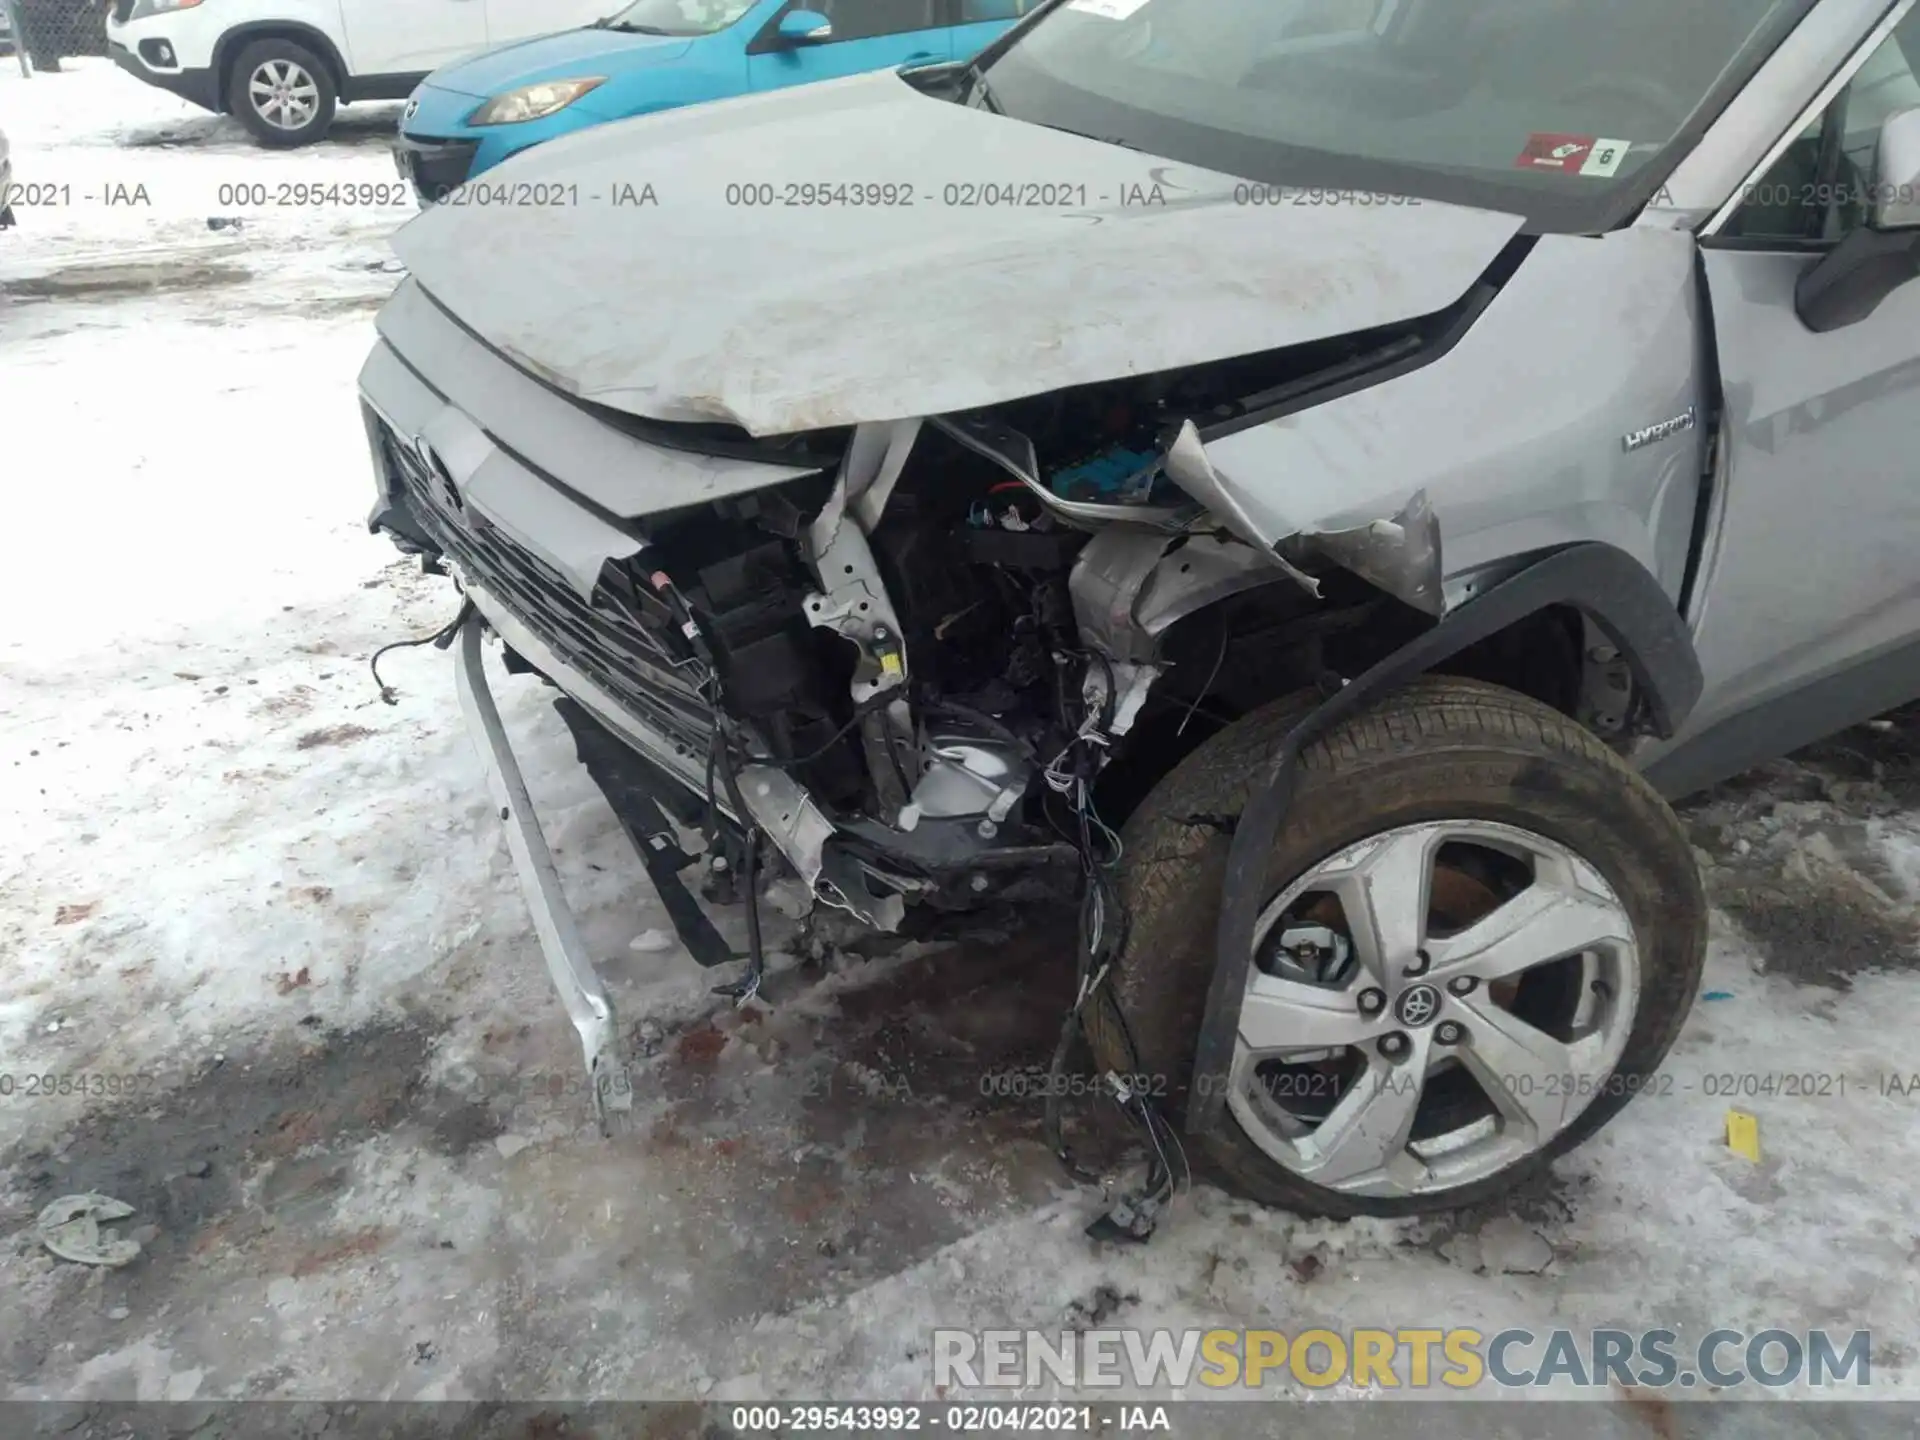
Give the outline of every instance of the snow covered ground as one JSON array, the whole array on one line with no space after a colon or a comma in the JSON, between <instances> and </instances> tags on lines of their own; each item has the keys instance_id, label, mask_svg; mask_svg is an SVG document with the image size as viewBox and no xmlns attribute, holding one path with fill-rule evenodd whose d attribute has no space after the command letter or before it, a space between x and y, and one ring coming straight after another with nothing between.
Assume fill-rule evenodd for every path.
<instances>
[{"instance_id":1,"label":"snow covered ground","mask_svg":"<svg viewBox=\"0 0 1920 1440\"><path fill-rule=\"evenodd\" d=\"M454 597L364 531L371 481L353 390L375 308L396 281L383 242L406 208L227 205L237 184L393 179L382 136L394 108L350 113L334 143L290 156L255 151L231 121L202 115L95 62L29 81L0 65L0 111L20 182L72 187L71 203L26 207L0 247L0 1191L0 1387L15 1398L870 1397L929 1394L928 1332L938 1326L1409 1326L1872 1329L1875 1395L1920 1395L1919 1100L1887 1082L1920 1071L1920 715L1860 729L1688 807L1718 910L1704 999L1671 1059L1672 1091L1643 1099L1532 1194L1443 1222L1331 1225L1258 1210L1203 1187L1147 1248L1096 1248L1080 1235L1097 1197L1067 1184L1042 1144L1034 1105L981 1094L983 1073L1040 1059L1057 1015L1062 938L1031 926L785 976L777 1008L731 1012L683 953L655 942L667 923L537 684L498 682L572 894L646 1053L635 1132L607 1143L583 1128L572 1034L552 997L439 651L389 656L398 705L380 704L365 663L377 645L442 625ZM137 1205L144 1260L113 1274L53 1261L26 1234L41 1203L93 1185ZM1810 1096L1754 1095L1766 1156L1757 1166L1728 1152L1711 1076L1830 1076ZM123 1097L28 1096L29 1076L99 1076ZM1660 1402L1622 1407L1619 1434L1675 1434ZM80 200L145 187L148 207Z\"/></svg>"}]
</instances>

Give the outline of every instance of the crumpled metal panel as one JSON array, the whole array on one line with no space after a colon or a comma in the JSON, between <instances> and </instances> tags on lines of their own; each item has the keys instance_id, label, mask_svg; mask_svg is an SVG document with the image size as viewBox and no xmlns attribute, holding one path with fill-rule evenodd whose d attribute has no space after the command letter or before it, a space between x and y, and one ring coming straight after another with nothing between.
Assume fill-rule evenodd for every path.
<instances>
[{"instance_id":1,"label":"crumpled metal panel","mask_svg":"<svg viewBox=\"0 0 1920 1440\"><path fill-rule=\"evenodd\" d=\"M361 385L379 404L383 392L415 386L471 420L532 469L613 516L631 518L753 491L815 472L811 468L689 452L653 445L627 434L536 383L455 323L409 278L380 312L377 323L383 341L362 376Z\"/></svg>"},{"instance_id":2,"label":"crumpled metal panel","mask_svg":"<svg viewBox=\"0 0 1920 1440\"><path fill-rule=\"evenodd\" d=\"M1519 217L1440 204L1303 206L1237 204L1239 179L932 98L885 73L592 128L515 158L515 181L577 188L581 203L548 207L433 207L400 231L395 248L421 285L507 358L565 392L662 421L725 421L762 436L963 411L1034 394L1286 347L1439 312L1463 296L1521 226ZM910 184L914 203L887 207L738 205L739 186L783 188L797 175L816 185ZM1073 182L1069 208L948 204L988 177L997 185ZM614 204L621 187L643 171L657 205Z\"/></svg>"}]
</instances>

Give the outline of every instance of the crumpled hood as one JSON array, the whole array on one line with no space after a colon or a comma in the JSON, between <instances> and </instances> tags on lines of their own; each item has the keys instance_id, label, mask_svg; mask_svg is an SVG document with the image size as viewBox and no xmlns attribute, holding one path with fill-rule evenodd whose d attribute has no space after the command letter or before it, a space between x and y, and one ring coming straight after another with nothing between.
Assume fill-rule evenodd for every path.
<instances>
[{"instance_id":1,"label":"crumpled hood","mask_svg":"<svg viewBox=\"0 0 1920 1440\"><path fill-rule=\"evenodd\" d=\"M596 127L521 154L496 173L503 180L577 186L577 204L516 207L436 207L407 224L394 243L413 276L466 325L509 358L569 394L661 421L724 421L767 435L963 410L1052 390L1250 354L1431 314L1460 299L1522 225L1518 217L1426 202L1391 205L1237 204L1235 178L927 97L888 72ZM1001 204L966 204L987 184Z\"/></svg>"},{"instance_id":2,"label":"crumpled hood","mask_svg":"<svg viewBox=\"0 0 1920 1440\"><path fill-rule=\"evenodd\" d=\"M665 37L588 27L526 40L448 64L428 77L427 85L480 100L528 84L587 75L617 75L648 66L670 63L685 55L694 41L684 37Z\"/></svg>"}]
</instances>

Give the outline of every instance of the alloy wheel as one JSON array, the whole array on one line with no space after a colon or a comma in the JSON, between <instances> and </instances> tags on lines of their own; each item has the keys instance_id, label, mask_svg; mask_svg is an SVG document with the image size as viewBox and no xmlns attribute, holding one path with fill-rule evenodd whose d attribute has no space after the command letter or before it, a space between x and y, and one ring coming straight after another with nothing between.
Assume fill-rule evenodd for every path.
<instances>
[{"instance_id":1,"label":"alloy wheel","mask_svg":"<svg viewBox=\"0 0 1920 1440\"><path fill-rule=\"evenodd\" d=\"M1618 897L1596 869L1555 840L1518 827L1465 819L1400 827L1347 846L1291 885L1261 915L1230 1076L1229 1106L1246 1133L1276 1162L1316 1185L1346 1193L1392 1197L1446 1191L1484 1179L1546 1146L1609 1086L1633 1025L1641 972L1635 930Z\"/></svg>"},{"instance_id":2,"label":"alloy wheel","mask_svg":"<svg viewBox=\"0 0 1920 1440\"><path fill-rule=\"evenodd\" d=\"M316 80L300 63L283 58L264 61L253 71L248 83L248 94L253 107L264 121L278 129L290 132L299 131L312 123L320 107L320 89Z\"/></svg>"}]
</instances>

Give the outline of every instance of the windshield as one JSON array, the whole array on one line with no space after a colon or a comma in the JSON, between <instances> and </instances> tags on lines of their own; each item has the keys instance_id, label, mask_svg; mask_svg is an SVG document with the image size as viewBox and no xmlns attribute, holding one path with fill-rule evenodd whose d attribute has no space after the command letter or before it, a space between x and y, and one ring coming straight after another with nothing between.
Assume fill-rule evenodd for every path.
<instances>
[{"instance_id":1,"label":"windshield","mask_svg":"<svg viewBox=\"0 0 1920 1440\"><path fill-rule=\"evenodd\" d=\"M682 36L696 36L714 33L735 24L758 0L635 0L635 2L602 21L605 28L643 33Z\"/></svg>"},{"instance_id":2,"label":"windshield","mask_svg":"<svg viewBox=\"0 0 1920 1440\"><path fill-rule=\"evenodd\" d=\"M1256 180L1323 191L1389 192L1504 210L1526 216L1534 229L1595 229L1686 129L1710 118L1809 8L1814 0L1066 0L990 64L981 100L1009 115Z\"/></svg>"}]
</instances>

